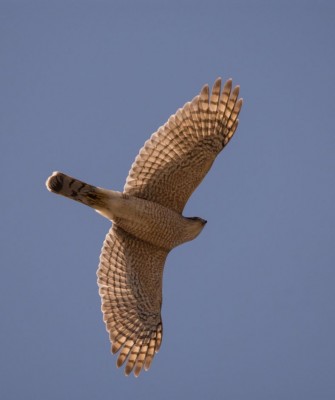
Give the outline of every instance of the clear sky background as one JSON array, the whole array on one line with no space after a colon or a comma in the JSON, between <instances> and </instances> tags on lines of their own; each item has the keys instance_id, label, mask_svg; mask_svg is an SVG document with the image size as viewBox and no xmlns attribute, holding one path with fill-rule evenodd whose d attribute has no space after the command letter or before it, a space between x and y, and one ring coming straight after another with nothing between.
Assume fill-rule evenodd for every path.
<instances>
[{"instance_id":1,"label":"clear sky background","mask_svg":"<svg viewBox=\"0 0 335 400\"><path fill-rule=\"evenodd\" d=\"M14 1L0 1L0 78L1 254L0 306L1 310L0 399L124 399L333 400L335 396L335 188L335 139L334 124L335 90L335 1L322 1ZM240 85L244 104L237 133L184 209L187 216L201 216L209 221L198 239L171 252L165 269L163 311L164 333L163 344L149 372L127 378L115 366L101 314L95 275L102 241L111 224L88 208L47 192L44 180L56 169L96 185L121 191L130 166L145 140L183 104L194 97L205 83L212 84L219 75Z\"/></svg>"}]
</instances>

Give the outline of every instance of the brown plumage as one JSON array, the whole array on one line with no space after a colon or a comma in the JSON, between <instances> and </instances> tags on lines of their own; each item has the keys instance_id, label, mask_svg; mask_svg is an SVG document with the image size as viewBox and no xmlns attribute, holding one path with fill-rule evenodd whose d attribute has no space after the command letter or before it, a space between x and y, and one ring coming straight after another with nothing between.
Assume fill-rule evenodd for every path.
<instances>
[{"instance_id":1,"label":"brown plumage","mask_svg":"<svg viewBox=\"0 0 335 400\"><path fill-rule=\"evenodd\" d=\"M188 199L207 173L219 152L225 147L235 132L238 122L237 118L242 105L242 99L238 100L239 86L232 90L232 80L227 80L221 93L221 78L214 83L211 96L207 85L202 89L201 93L170 117L166 124L159 128L144 145L132 166L122 193L95 187L58 172L49 177L46 183L48 190L88 205L113 222L113 226L107 235L102 248L99 267L97 273L104 321L112 344L112 353L119 353L117 364L118 368L126 362L125 371L127 376L132 370L137 377L143 368L147 370L160 347L162 339L161 305L162 301L162 278L165 261L168 254L173 248L187 241L192 240L201 232L206 222L199 217L187 218L181 214Z\"/></svg>"}]
</instances>

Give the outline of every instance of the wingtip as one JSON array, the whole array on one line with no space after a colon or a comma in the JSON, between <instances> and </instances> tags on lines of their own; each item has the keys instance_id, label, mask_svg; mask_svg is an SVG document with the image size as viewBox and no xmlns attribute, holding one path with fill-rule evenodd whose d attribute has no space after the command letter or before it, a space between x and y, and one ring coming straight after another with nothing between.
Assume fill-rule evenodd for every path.
<instances>
[{"instance_id":1,"label":"wingtip","mask_svg":"<svg viewBox=\"0 0 335 400\"><path fill-rule=\"evenodd\" d=\"M232 78L230 78L225 82L224 86L224 90L226 90L230 91L232 86L232 82L233 82Z\"/></svg>"},{"instance_id":2,"label":"wingtip","mask_svg":"<svg viewBox=\"0 0 335 400\"><path fill-rule=\"evenodd\" d=\"M126 376L128 377L131 373L133 368L127 365L125 368L124 372L125 376Z\"/></svg>"},{"instance_id":3,"label":"wingtip","mask_svg":"<svg viewBox=\"0 0 335 400\"><path fill-rule=\"evenodd\" d=\"M238 96L240 91L240 85L236 85L233 90L232 92L232 96L235 96L235 100Z\"/></svg>"},{"instance_id":4,"label":"wingtip","mask_svg":"<svg viewBox=\"0 0 335 400\"><path fill-rule=\"evenodd\" d=\"M201 94L205 94L209 93L209 86L210 85L206 84L202 87L201 92Z\"/></svg>"},{"instance_id":5,"label":"wingtip","mask_svg":"<svg viewBox=\"0 0 335 400\"><path fill-rule=\"evenodd\" d=\"M117 369L118 368L120 368L123 364L125 360L125 359L123 360L119 357L121 356L119 356L116 362Z\"/></svg>"}]
</instances>

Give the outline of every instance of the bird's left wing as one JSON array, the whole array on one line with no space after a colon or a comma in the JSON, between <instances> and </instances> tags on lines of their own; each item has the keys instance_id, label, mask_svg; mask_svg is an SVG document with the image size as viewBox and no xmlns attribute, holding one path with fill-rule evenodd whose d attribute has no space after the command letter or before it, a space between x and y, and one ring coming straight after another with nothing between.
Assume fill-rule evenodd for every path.
<instances>
[{"instance_id":1,"label":"bird's left wing","mask_svg":"<svg viewBox=\"0 0 335 400\"><path fill-rule=\"evenodd\" d=\"M103 317L112 343L112 353L120 352L117 361L117 366L120 367L126 361L125 374L129 375L134 368L134 373L137 377L142 369L148 369L155 354L160 348L162 337L161 305L162 301L162 277L164 265L168 252L130 235L114 224L107 235L102 248L99 267L97 272L99 291L101 297Z\"/></svg>"},{"instance_id":2,"label":"bird's left wing","mask_svg":"<svg viewBox=\"0 0 335 400\"><path fill-rule=\"evenodd\" d=\"M233 135L238 125L238 117L242 104L242 99L238 99L239 89L238 85L232 91L232 80L227 80L221 93L221 80L219 77L214 85L210 96L208 85L204 86L200 94L170 117L166 124L158 129L145 144L136 158L128 175L124 189L125 193L158 203L181 213L190 196L206 175L219 152L225 147Z\"/></svg>"}]
</instances>

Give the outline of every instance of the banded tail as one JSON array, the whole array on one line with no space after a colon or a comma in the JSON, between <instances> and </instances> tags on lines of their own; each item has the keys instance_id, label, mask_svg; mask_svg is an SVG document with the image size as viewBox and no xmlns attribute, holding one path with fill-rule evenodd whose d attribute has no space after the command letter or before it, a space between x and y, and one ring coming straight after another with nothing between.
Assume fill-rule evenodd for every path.
<instances>
[{"instance_id":1,"label":"banded tail","mask_svg":"<svg viewBox=\"0 0 335 400\"><path fill-rule=\"evenodd\" d=\"M106 208L106 204L109 198L108 190L102 189L88 184L77 179L64 174L60 172L55 172L46 180L46 186L49 191L66 197L86 205L93 208L98 211Z\"/></svg>"}]
</instances>

